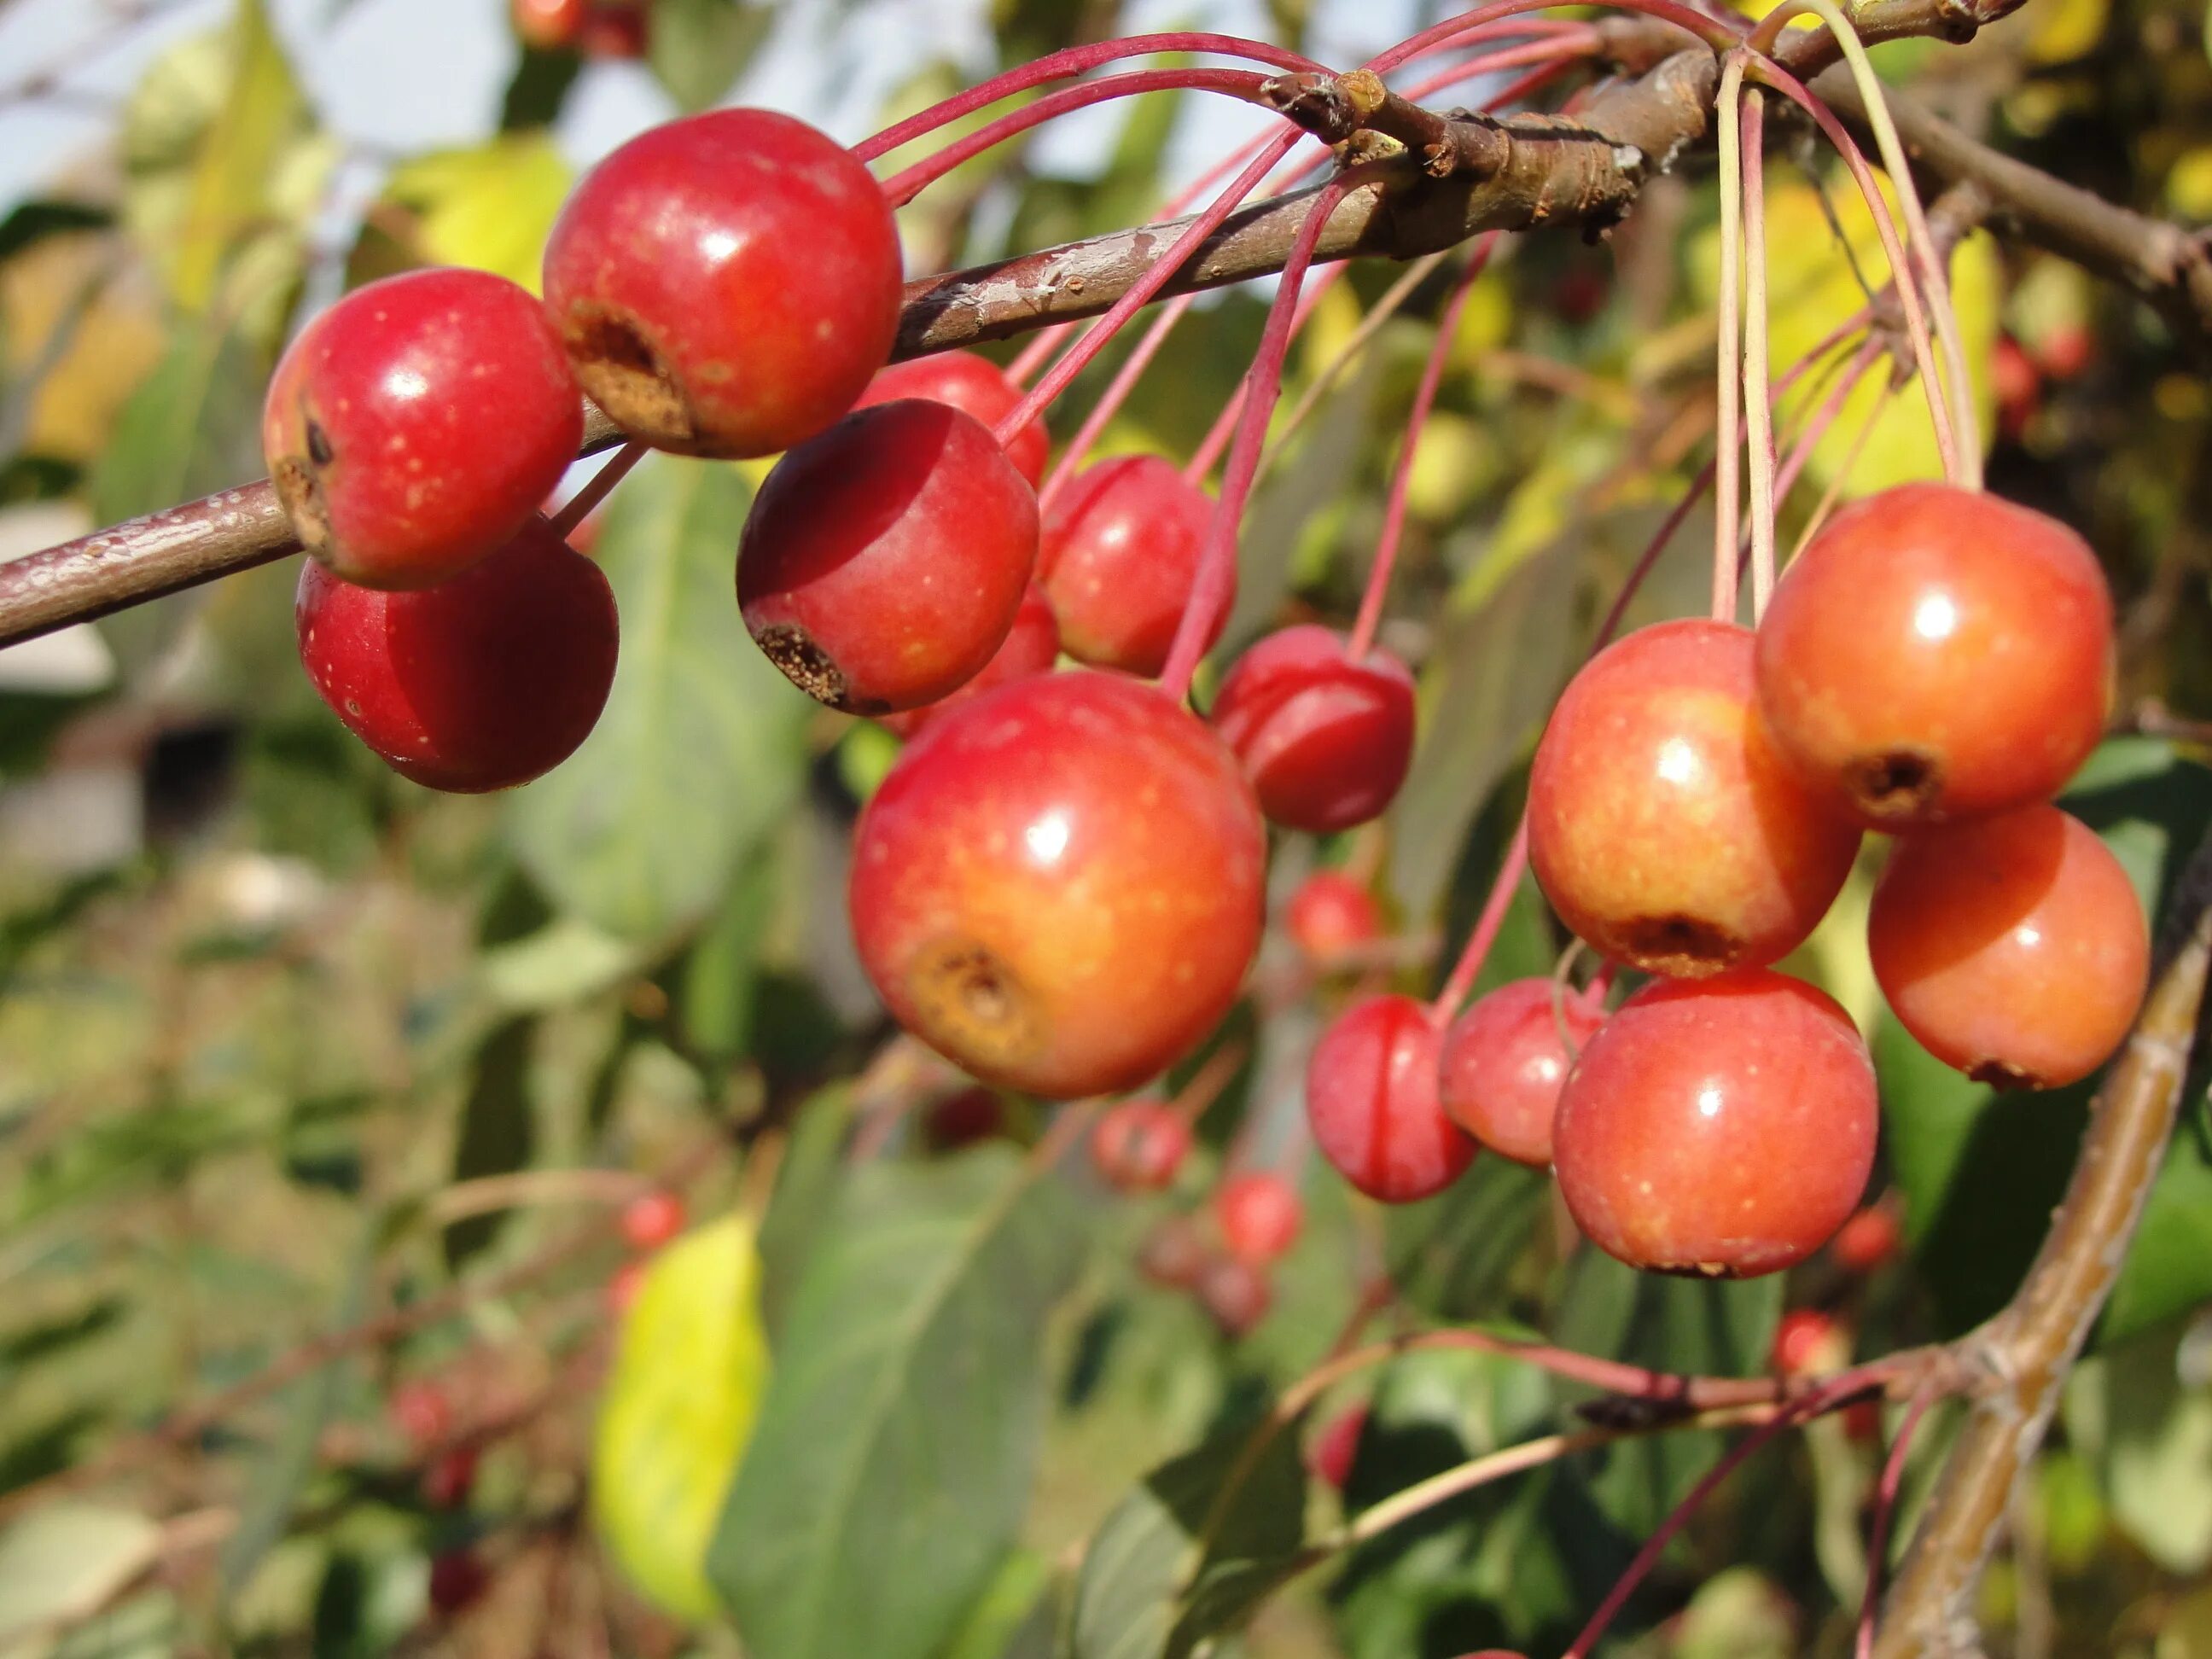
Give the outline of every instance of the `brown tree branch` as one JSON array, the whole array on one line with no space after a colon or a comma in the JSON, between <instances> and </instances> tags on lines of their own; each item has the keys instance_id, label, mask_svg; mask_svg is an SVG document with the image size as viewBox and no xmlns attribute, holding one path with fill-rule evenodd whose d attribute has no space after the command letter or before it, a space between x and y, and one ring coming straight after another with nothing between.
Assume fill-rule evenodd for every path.
<instances>
[{"instance_id":1,"label":"brown tree branch","mask_svg":"<svg viewBox=\"0 0 2212 1659\"><path fill-rule=\"evenodd\" d=\"M1645 184L1705 137L1717 62L1705 47L1669 51L1688 37L1665 26L1630 20L1602 27L1607 52L1620 64L1650 67L1595 88L1570 122L1542 114L1471 125L1446 178L1427 179L1410 155L1394 179L1347 195L1322 236L1318 258L1417 258L1490 230L1577 224L1595 234L1624 216ZM0 566L0 647L286 556L297 544L264 482L176 507ZM2002 222L2154 299L2167 313L2187 321L2186 337L2212 339L2212 270L2197 238L2097 200L1989 150L1897 100L1900 125L1938 180L1972 176L1990 191ZM906 359L1102 313L1162 255L1178 227L1157 223L910 283L895 356ZM1168 295L1233 283L1279 270L1312 198L1305 193L1259 204L1232 216L1166 287ZM1869 41L1917 35L1961 40L2013 9L2021 0L1869 0L1855 15ZM1824 31L1787 36L1781 52L1793 72L1808 76L1828 67L1835 48ZM592 410L584 453L608 447L617 435ZM1825 80L1822 90L1847 108L1850 100Z\"/></svg>"},{"instance_id":2,"label":"brown tree branch","mask_svg":"<svg viewBox=\"0 0 2212 1659\"><path fill-rule=\"evenodd\" d=\"M2173 924L2182 940L2156 979L2134 1035L2100 1094L2069 1189L2038 1256L2010 1305L1954 1347L1966 1370L1974 1401L1887 1601L1875 1659L1962 1659L1982 1651L1974 1607L1981 1577L2003 1531L2015 1478L2035 1455L2057 1403L2060 1389L2118 1274L2175 1122L2212 960L2212 839L2207 839L2182 881Z\"/></svg>"}]
</instances>

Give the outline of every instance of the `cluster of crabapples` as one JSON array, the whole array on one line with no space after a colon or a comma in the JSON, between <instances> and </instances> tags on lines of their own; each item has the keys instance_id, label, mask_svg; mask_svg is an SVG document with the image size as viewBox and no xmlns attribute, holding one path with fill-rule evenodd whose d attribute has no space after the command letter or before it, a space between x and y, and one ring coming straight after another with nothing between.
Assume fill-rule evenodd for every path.
<instances>
[{"instance_id":1,"label":"cluster of crabapples","mask_svg":"<svg viewBox=\"0 0 2212 1659\"><path fill-rule=\"evenodd\" d=\"M956 354L886 368L902 311L900 244L883 190L850 151L789 117L731 109L673 122L619 149L579 185L548 241L542 301L495 276L421 270L361 289L309 324L276 370L264 427L275 483L308 550L296 608L302 660L338 717L406 777L448 791L506 787L556 765L592 728L614 675L617 623L608 583L538 510L579 447L580 389L635 443L706 459L781 456L759 489L737 550L736 593L751 637L793 683L833 708L885 720L907 742L857 825L848 904L861 962L896 1020L981 1082L1054 1099L1124 1094L1205 1040L1236 1001L1261 936L1269 828L1328 835L1378 817L1404 781L1415 739L1414 681L1402 662L1317 625L1270 633L1228 668L1204 718L1155 684L1194 596L1213 501L1164 459L1111 459L1039 491L1047 443L1034 404L983 358ZM2112 670L2112 605L2094 556L2062 525L1976 491L1916 484L1865 499L1836 516L1788 568L1759 626L1667 622L1612 644L1569 684L1534 756L1525 834L1536 881L1565 925L1609 963L1652 978L1610 1012L1605 989L1522 981L1458 1011L1390 994L1357 1000L1330 1024L1311 1054L1307 1103L1315 1144L1364 1194L1400 1203L1441 1191L1484 1147L1555 1174L1576 1221L1604 1249L1638 1267L1717 1275L1775 1272L1818 1249L1859 1204L1875 1156L1876 1093L1866 1044L1836 1002L1771 967L1805 941L1844 885L1869 829L1895 837L1871 906L1874 969L1897 1018L1930 1052L1980 1079L2045 1087L2084 1077L2122 1040L2146 980L2146 930L2129 879L2097 837L2049 803L2100 738ZM1212 1299L1250 1318L1265 1262L1297 1233L1296 1194L1224 1188ZM1137 1101L1105 1115L1099 1161L1124 1186L1158 1186L1189 1138L1174 1109ZM1227 601L1192 625L1218 635Z\"/></svg>"},{"instance_id":2,"label":"cluster of crabapples","mask_svg":"<svg viewBox=\"0 0 2212 1659\"><path fill-rule=\"evenodd\" d=\"M539 52L574 52L585 58L619 59L643 58L648 48L652 20L652 0L510 0L511 20L517 36L528 46Z\"/></svg>"}]
</instances>

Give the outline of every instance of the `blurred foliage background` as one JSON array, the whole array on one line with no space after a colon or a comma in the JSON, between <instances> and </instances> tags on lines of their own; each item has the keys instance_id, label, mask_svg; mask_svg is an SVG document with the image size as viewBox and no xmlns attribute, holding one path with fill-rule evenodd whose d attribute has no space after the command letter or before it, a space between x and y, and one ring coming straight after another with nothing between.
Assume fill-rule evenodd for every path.
<instances>
[{"instance_id":1,"label":"blurred foliage background","mask_svg":"<svg viewBox=\"0 0 2212 1659\"><path fill-rule=\"evenodd\" d=\"M1645 1280L1570 1245L1539 1178L1488 1158L1443 1198L1383 1215L1308 1164L1297 1079L1318 1019L1353 990L1273 939L1223 1042L1243 1057L1175 1191L1113 1199L1031 1102L981 1093L892 1035L852 961L842 909L847 836L895 740L806 704L750 648L730 593L732 550L757 471L649 459L595 527L625 629L613 701L581 753L508 798L439 798L397 781L346 738L296 668L283 564L0 654L0 1653L683 1654L968 1659L1039 1655L1449 1656L1491 1643L1556 1650L1720 1443L1680 1433L1568 1462L1444 1504L1351 1551L1299 1547L1413 1479L1577 1419L1578 1391L1528 1367L1464 1353L1414 1355L1352 1376L1231 1484L1249 1424L1346 1331L1474 1322L1659 1367L1757 1374L1785 1305L1828 1310L1862 1357L1967 1329L2016 1284L2070 1165L2090 1091L1997 1101L1880 1025L1886 1181L1905 1246L1869 1277L1829 1261L1741 1286ZM499 132L467 148L374 157L374 188L333 193L349 164L258 0L239 0L156 55L85 153L0 219L0 557L258 475L260 386L289 330L339 289L416 263L473 263L528 282L574 166L549 126L604 67L516 46ZM1372 874L1393 908L1408 989L1464 934L1512 822L1529 745L1607 599L1710 446L1714 202L1696 161L1607 244L1525 238L1480 284L1413 473L1413 524L1387 636L1422 672L1424 728L1413 778L1382 832L1278 848L1278 896L1320 860ZM2124 618L2121 727L2073 794L2154 903L2212 817L2212 545L2205 385L2146 312L2066 266L1974 234L1955 275L1992 434L1992 487L2081 526L2108 562ZM2212 1133L2198 1078L2146 1223L1985 1598L1992 1655L2212 1655ZM2212 218L2212 73L2200 14L2171 0L2038 0L1972 47L1890 47L1884 70L2023 157L2148 211ZM1861 1524L1880 1442L1832 1419L1753 1463L1672 1553L1607 1650L1704 1659L1845 1652L1866 1571ZM1419 288L1287 442L1248 517L1231 647L1281 621L1351 613L1446 270ZM903 219L917 273L1139 222L1156 212L1193 110L1159 98L1112 113L1079 165L1018 147L963 168ZM1310 1221L1257 1327L1235 1337L1139 1271L1146 1245L1233 1163L1302 1171ZM1880 279L1867 226L1818 169L1774 169L1777 361L1789 362L1863 301L1822 202ZM1257 336L1263 297L1239 292L1202 307L1110 432L1108 447L1188 453L1229 394ZM1378 47L1348 7L1162 8L1002 0L972 13L1000 63L1166 21ZM646 65L670 109L745 98L777 16L742 0L657 0ZM1879 1018L1861 941L1866 872L1795 967ZM1292 358L1290 404L1337 355L1395 270L1360 269L1319 308ZM1931 471L1923 410L1896 397L1848 477L1853 490ZM1703 609L1709 538L1693 518L1636 607L1638 620ZM1549 971L1561 944L1531 887L1486 979ZM624 1242L626 1206L677 1192L693 1224L658 1253ZM885 121L994 65L910 64ZM1785 533L1848 463L1856 404L1785 514ZM835 0L834 28L865 40L892 0ZM1911 1462L1905 1516L1946 1443L1940 1414ZM1054 416L1066 434L1114 355Z\"/></svg>"}]
</instances>

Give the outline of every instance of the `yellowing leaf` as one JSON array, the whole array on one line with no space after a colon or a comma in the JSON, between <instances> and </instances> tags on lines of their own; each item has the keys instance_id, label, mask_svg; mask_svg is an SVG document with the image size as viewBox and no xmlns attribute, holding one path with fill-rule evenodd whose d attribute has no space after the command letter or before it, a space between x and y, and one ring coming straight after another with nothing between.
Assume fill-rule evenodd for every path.
<instances>
[{"instance_id":1,"label":"yellowing leaf","mask_svg":"<svg viewBox=\"0 0 2212 1659\"><path fill-rule=\"evenodd\" d=\"M1866 301L1810 185L1778 184L1768 188L1766 204L1771 362L1778 374L1801 358ZM1848 495L1866 495L1902 482L1941 477L1928 401L1917 380L1893 395L1875 421L1846 484ZM1987 368L1998 331L2001 303L1998 259L1990 239L1978 233L1963 241L1953 256L1949 277L1984 442L1993 432L1994 398ZM1806 468L1812 486L1824 487L1843 465L1888 382L1879 363L1847 398ZM1879 234L1862 197L1845 177L1826 192L1866 280L1879 290L1890 276ZM1690 263L1708 304L1717 286L1717 232L1702 237Z\"/></svg>"},{"instance_id":2,"label":"yellowing leaf","mask_svg":"<svg viewBox=\"0 0 2212 1659\"><path fill-rule=\"evenodd\" d=\"M1483 356L1504 345L1510 334L1512 319L1510 292L1503 276L1494 271L1487 271L1476 281L1462 313L1453 343L1454 360L1463 367L1474 368Z\"/></svg>"},{"instance_id":3,"label":"yellowing leaf","mask_svg":"<svg viewBox=\"0 0 2212 1659\"><path fill-rule=\"evenodd\" d=\"M2033 63L2051 64L2069 62L2084 55L2096 46L2104 37L2110 12L2110 0L2049 0L2031 12L2032 27L2027 39L2027 55Z\"/></svg>"},{"instance_id":4,"label":"yellowing leaf","mask_svg":"<svg viewBox=\"0 0 2212 1659\"><path fill-rule=\"evenodd\" d=\"M623 1324L598 1426L592 1467L595 1522L607 1550L641 1592L672 1615L696 1622L714 1617L720 1607L705 1575L703 1560L732 1476L749 1442L769 1376L769 1355L759 1310L760 1264L752 1229L743 1217L732 1216L693 1231L653 1257Z\"/></svg>"},{"instance_id":5,"label":"yellowing leaf","mask_svg":"<svg viewBox=\"0 0 2212 1659\"><path fill-rule=\"evenodd\" d=\"M145 286L114 281L112 240L96 231L46 237L0 266L0 334L8 379L39 375L22 445L27 452L83 463L94 459L105 446L119 409L163 355L164 340L155 298Z\"/></svg>"},{"instance_id":6,"label":"yellowing leaf","mask_svg":"<svg viewBox=\"0 0 2212 1659\"><path fill-rule=\"evenodd\" d=\"M1467 508L1494 473L1494 450L1474 420L1441 410L1431 415L1424 428L1414 454L1407 489L1408 507L1414 516L1431 522L1450 520Z\"/></svg>"},{"instance_id":7,"label":"yellowing leaf","mask_svg":"<svg viewBox=\"0 0 2212 1659\"><path fill-rule=\"evenodd\" d=\"M2200 146L2184 152L2173 163L2166 179L2165 194L2167 209L2179 217L2194 220L2212 219L2212 146Z\"/></svg>"},{"instance_id":8,"label":"yellowing leaf","mask_svg":"<svg viewBox=\"0 0 2212 1659\"><path fill-rule=\"evenodd\" d=\"M546 133L529 132L501 136L480 147L435 153L408 164L392 174L386 197L419 216L414 251L428 264L471 266L498 273L535 292L538 287L544 244L573 180L572 171Z\"/></svg>"}]
</instances>

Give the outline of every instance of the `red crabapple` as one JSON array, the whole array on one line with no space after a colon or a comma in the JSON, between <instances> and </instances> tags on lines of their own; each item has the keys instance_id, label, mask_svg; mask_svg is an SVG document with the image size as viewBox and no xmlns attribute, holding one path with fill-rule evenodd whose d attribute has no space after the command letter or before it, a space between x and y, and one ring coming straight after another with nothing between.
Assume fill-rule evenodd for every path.
<instances>
[{"instance_id":1,"label":"red crabapple","mask_svg":"<svg viewBox=\"0 0 2212 1659\"><path fill-rule=\"evenodd\" d=\"M1440 1191L1456 1179L1475 1156L1476 1144L1444 1115L1437 1098L1442 1033L1425 1006L1406 995L1374 996L1352 1005L1324 1031L1310 1057L1306 1085L1308 1117L1316 1144L1327 1158L1356 1188L1385 1203L1411 1202Z\"/></svg>"},{"instance_id":2,"label":"red crabapple","mask_svg":"<svg viewBox=\"0 0 2212 1659\"><path fill-rule=\"evenodd\" d=\"M1104 1111L1094 1129L1091 1145L1093 1161L1108 1183L1124 1192L1157 1191L1170 1184L1188 1154L1193 1139L1189 1127L1174 1108L1157 1100L1125 1100Z\"/></svg>"},{"instance_id":3,"label":"red crabapple","mask_svg":"<svg viewBox=\"0 0 2212 1659\"><path fill-rule=\"evenodd\" d=\"M854 406L860 408L904 398L926 399L949 404L992 429L1022 401L1023 394L995 364L976 353L956 349L890 365L876 375ZM1048 434L1042 417L1031 421L1005 446L1008 458L1034 489L1042 483L1048 451Z\"/></svg>"},{"instance_id":4,"label":"red crabapple","mask_svg":"<svg viewBox=\"0 0 2212 1659\"><path fill-rule=\"evenodd\" d=\"M2109 704L2114 663L2112 601L2094 554L2077 534L2056 520L1988 495L1934 483L1912 483L1869 496L1838 514L1782 575L1758 635L1759 707L1783 748L1814 778L1845 796L1874 827L1893 829L1984 815L2051 798L2099 742Z\"/></svg>"},{"instance_id":5,"label":"red crabapple","mask_svg":"<svg viewBox=\"0 0 2212 1659\"><path fill-rule=\"evenodd\" d=\"M1379 648L1356 663L1348 658L1342 637L1319 625L1302 624L1267 635L1250 647L1226 673L1209 716L1240 757L1268 819L1286 828L1329 834L1380 817L1401 786L1410 763L1414 738L1414 684L1404 664Z\"/></svg>"},{"instance_id":6,"label":"red crabapple","mask_svg":"<svg viewBox=\"0 0 2212 1659\"><path fill-rule=\"evenodd\" d=\"M436 586L402 593L350 586L312 561L303 563L294 609L301 659L317 692L351 732L402 775L432 788L462 793L507 788L539 775L568 757L592 730L612 684L617 653L617 623L612 592L599 568L567 546L544 520L538 519L489 557Z\"/></svg>"},{"instance_id":7,"label":"red crabapple","mask_svg":"<svg viewBox=\"0 0 2212 1659\"><path fill-rule=\"evenodd\" d=\"M586 20L586 0L511 0L511 20L517 34L527 46L538 51L559 51L576 42Z\"/></svg>"},{"instance_id":8,"label":"red crabapple","mask_svg":"<svg viewBox=\"0 0 2212 1659\"><path fill-rule=\"evenodd\" d=\"M1801 1309L1786 1312L1778 1322L1773 1337L1770 1358L1771 1369L1785 1376L1800 1376L1839 1369L1850 1360L1850 1342L1846 1332L1834 1317L1818 1310Z\"/></svg>"},{"instance_id":9,"label":"red crabapple","mask_svg":"<svg viewBox=\"0 0 2212 1659\"><path fill-rule=\"evenodd\" d=\"M307 325L279 361L264 401L261 439L274 485L303 547L342 577L358 585L394 589L422 587L453 575L499 547L524 527L574 459L582 434L581 402L557 338L538 301L522 288L490 272L428 268L385 278L349 293Z\"/></svg>"},{"instance_id":10,"label":"red crabapple","mask_svg":"<svg viewBox=\"0 0 2212 1659\"><path fill-rule=\"evenodd\" d=\"M1208 1259L1206 1247L1197 1228L1187 1215L1166 1216L1152 1227L1139 1245L1137 1260L1139 1272L1151 1282L1164 1288L1193 1288L1203 1273Z\"/></svg>"},{"instance_id":11,"label":"red crabapple","mask_svg":"<svg viewBox=\"0 0 2212 1659\"><path fill-rule=\"evenodd\" d=\"M1079 661L1147 677L1160 673L1192 590L1196 567L1213 510L1213 500L1164 457L1136 454L1094 464L1068 480L1048 504L1042 527L1038 573L1060 623L1064 648ZM1208 624L1207 644L1219 636L1233 595L1224 595L1220 611Z\"/></svg>"},{"instance_id":12,"label":"red crabapple","mask_svg":"<svg viewBox=\"0 0 2212 1659\"><path fill-rule=\"evenodd\" d=\"M389 1408L391 1418L413 1447L426 1450L452 1434L454 1416L452 1401L441 1385L421 1378L403 1382L392 1390Z\"/></svg>"},{"instance_id":13,"label":"red crabapple","mask_svg":"<svg viewBox=\"0 0 2212 1659\"><path fill-rule=\"evenodd\" d=\"M1232 1255L1224 1255L1210 1260L1197 1279L1196 1290L1199 1299L1227 1336L1241 1337L1263 1320L1273 1304L1272 1285L1263 1268Z\"/></svg>"},{"instance_id":14,"label":"red crabapple","mask_svg":"<svg viewBox=\"0 0 2212 1659\"><path fill-rule=\"evenodd\" d=\"M645 57L648 50L652 20L644 0L595 0L584 17L577 42L580 53L592 59L635 60Z\"/></svg>"},{"instance_id":15,"label":"red crabapple","mask_svg":"<svg viewBox=\"0 0 2212 1659\"><path fill-rule=\"evenodd\" d=\"M940 1152L955 1151L1007 1133L1008 1115L1005 1102L997 1091L976 1085L933 1103L923 1116L923 1130L929 1148Z\"/></svg>"},{"instance_id":16,"label":"red crabapple","mask_svg":"<svg viewBox=\"0 0 2212 1659\"><path fill-rule=\"evenodd\" d=\"M2140 901L2120 861L2086 825L2053 806L2036 805L2014 812L1918 832L1899 840L1876 887L1869 921L1869 944L1876 977L1899 1021L1931 1054L1980 1081L2003 1086L2054 1087L2086 1077L2106 1060L2126 1036L2143 999L2149 964L2147 931Z\"/></svg>"},{"instance_id":17,"label":"red crabapple","mask_svg":"<svg viewBox=\"0 0 2212 1659\"><path fill-rule=\"evenodd\" d=\"M1838 1265L1849 1272L1862 1274L1871 1273L1894 1255L1901 1241L1901 1231L1895 1211L1887 1205L1877 1204L1858 1211L1847 1220L1832 1242L1831 1250Z\"/></svg>"},{"instance_id":18,"label":"red crabapple","mask_svg":"<svg viewBox=\"0 0 2212 1659\"><path fill-rule=\"evenodd\" d=\"M433 1611L447 1617L461 1611L481 1597L490 1583L490 1571L476 1554L465 1548L442 1552L432 1560L428 1577L428 1598Z\"/></svg>"},{"instance_id":19,"label":"red crabapple","mask_svg":"<svg viewBox=\"0 0 2212 1659\"><path fill-rule=\"evenodd\" d=\"M896 329L902 297L900 249L891 213L873 176L848 150L805 123L770 111L739 108L711 111L656 126L615 150L579 184L554 226L544 254L544 300L583 387L627 434L661 448L729 459L775 453L821 433L846 413L884 363Z\"/></svg>"},{"instance_id":20,"label":"red crabapple","mask_svg":"<svg viewBox=\"0 0 2212 1659\"><path fill-rule=\"evenodd\" d=\"M1292 896L1285 909L1285 923L1291 936L1308 958L1319 963L1329 963L1352 949L1380 938L1383 922L1380 908L1367 886L1340 869L1323 868L1309 876Z\"/></svg>"},{"instance_id":21,"label":"red crabapple","mask_svg":"<svg viewBox=\"0 0 2212 1659\"><path fill-rule=\"evenodd\" d=\"M432 1507L443 1510L459 1507L466 1502L474 1485L480 1459L478 1449L471 1445L453 1448L434 1459L423 1472L420 1486L425 1501Z\"/></svg>"},{"instance_id":22,"label":"red crabapple","mask_svg":"<svg viewBox=\"0 0 2212 1659\"><path fill-rule=\"evenodd\" d=\"M623 1238L632 1249L642 1251L654 1249L670 1242L682 1231L687 1220L683 1199L671 1192L655 1191L642 1194L625 1206L619 1220Z\"/></svg>"},{"instance_id":23,"label":"red crabapple","mask_svg":"<svg viewBox=\"0 0 2212 1659\"><path fill-rule=\"evenodd\" d=\"M1012 680L1052 671L1059 656L1059 633L1056 621L1041 588L1032 580L1025 591L1006 637L988 663L958 689L933 702L880 717L880 723L902 739L909 741L929 722L945 710Z\"/></svg>"},{"instance_id":24,"label":"red crabapple","mask_svg":"<svg viewBox=\"0 0 2212 1659\"><path fill-rule=\"evenodd\" d=\"M755 641L793 684L828 706L862 715L916 708L946 697L980 674L1009 636L1036 562L1037 520L1034 494L981 423L942 403L906 398L857 412L784 455L763 483L740 536L736 579L740 606Z\"/></svg>"},{"instance_id":25,"label":"red crabapple","mask_svg":"<svg viewBox=\"0 0 2212 1659\"><path fill-rule=\"evenodd\" d=\"M1734 624L1686 618L1644 628L1606 648L1575 675L1554 710L1535 753L1529 785L1528 834L1531 866L1546 896L1571 930L1602 954L1651 973L1687 977L1772 963L1802 943L1825 914L1849 873L1861 836L1835 801L1797 773L1765 733L1753 696L1753 635Z\"/></svg>"},{"instance_id":26,"label":"red crabapple","mask_svg":"<svg viewBox=\"0 0 2212 1659\"><path fill-rule=\"evenodd\" d=\"M1554 986L1547 977L1514 981L1484 995L1454 1021L1445 1035L1441 1061L1440 1101L1445 1113L1482 1145L1516 1162L1541 1169L1551 1163L1553 1121L1560 1092L1577 1053L1605 1022L1603 996L1565 988L1554 1009Z\"/></svg>"},{"instance_id":27,"label":"red crabapple","mask_svg":"<svg viewBox=\"0 0 2212 1659\"><path fill-rule=\"evenodd\" d=\"M1321 1429L1308 1447L1305 1462L1310 1474L1340 1493L1346 1486L1357 1455L1358 1443L1369 1416L1369 1407L1364 1401L1344 1407Z\"/></svg>"},{"instance_id":28,"label":"red crabapple","mask_svg":"<svg viewBox=\"0 0 2212 1659\"><path fill-rule=\"evenodd\" d=\"M1878 1128L1875 1075L1866 1046L1842 1007L1814 986L1764 969L1745 969L1700 981L1656 981L1632 996L1595 1035L1567 1079L1554 1122L1554 1164L1561 1192L1577 1225L1600 1248L1633 1267L1711 1277L1749 1277L1778 1271L1808 1258L1832 1237L1862 1198L1871 1168Z\"/></svg>"},{"instance_id":29,"label":"red crabapple","mask_svg":"<svg viewBox=\"0 0 2212 1659\"><path fill-rule=\"evenodd\" d=\"M863 811L857 830L848 896L857 945L868 975L899 1023L978 1079L1054 1098L1126 1090L1154 1075L1207 1035L1233 1003L1261 935L1266 837L1248 785L1212 730L1149 685L1106 673L1069 672L1021 678L945 713L910 744Z\"/></svg>"},{"instance_id":30,"label":"red crabapple","mask_svg":"<svg viewBox=\"0 0 2212 1659\"><path fill-rule=\"evenodd\" d=\"M1222 1182L1213 1197L1216 1217L1228 1253L1256 1266L1263 1266L1286 1254L1299 1235L1303 1223L1303 1205L1295 1189L1280 1174L1261 1170L1238 1174Z\"/></svg>"}]
</instances>

